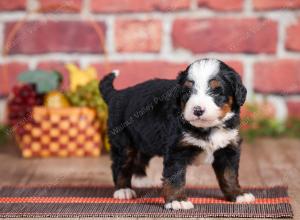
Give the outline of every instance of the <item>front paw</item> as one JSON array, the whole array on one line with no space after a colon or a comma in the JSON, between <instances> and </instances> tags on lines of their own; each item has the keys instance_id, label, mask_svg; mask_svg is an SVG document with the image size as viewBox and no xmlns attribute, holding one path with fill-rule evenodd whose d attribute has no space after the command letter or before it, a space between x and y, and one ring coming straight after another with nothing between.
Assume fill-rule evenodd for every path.
<instances>
[{"instance_id":1,"label":"front paw","mask_svg":"<svg viewBox=\"0 0 300 220\"><path fill-rule=\"evenodd\" d=\"M165 204L165 208L167 209L180 210L184 210L193 209L194 207L194 205L189 201L175 201L177 200L170 202Z\"/></svg>"},{"instance_id":2,"label":"front paw","mask_svg":"<svg viewBox=\"0 0 300 220\"><path fill-rule=\"evenodd\" d=\"M236 197L236 202L239 203L250 203L255 201L255 198L253 194L249 193L245 193Z\"/></svg>"},{"instance_id":3,"label":"front paw","mask_svg":"<svg viewBox=\"0 0 300 220\"><path fill-rule=\"evenodd\" d=\"M116 199L132 199L137 197L136 194L137 193L133 190L129 188L122 188L124 189L120 189L116 191L115 190L113 197Z\"/></svg>"}]
</instances>

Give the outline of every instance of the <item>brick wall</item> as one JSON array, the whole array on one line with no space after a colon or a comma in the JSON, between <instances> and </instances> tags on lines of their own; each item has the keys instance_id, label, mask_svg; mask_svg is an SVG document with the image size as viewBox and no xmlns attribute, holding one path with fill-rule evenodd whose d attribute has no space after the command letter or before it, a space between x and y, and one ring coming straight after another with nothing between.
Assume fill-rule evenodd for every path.
<instances>
[{"instance_id":1,"label":"brick wall","mask_svg":"<svg viewBox=\"0 0 300 220\"><path fill-rule=\"evenodd\" d=\"M0 0L0 47L3 52L4 43L15 24L24 17L27 11L31 11L41 6L54 6L51 11L45 14L39 13L32 14L12 40L8 56L0 57L0 95L5 96L3 89L3 66L8 69L9 87L15 83L17 74L22 70L38 68L55 69L65 72L64 63L69 62L75 62L82 66L93 65L98 68L100 75L105 74L108 69L120 69L122 74L116 83L117 87L122 88L154 77L167 78L174 78L179 70L183 69L186 65L196 59L204 57L213 57L226 61L240 72L249 92L249 98L254 97L261 99L266 96L276 107L278 117L283 118L288 114L300 117L300 0L64 0ZM98 25L100 31L104 33L105 39L105 44L111 64L107 70L104 64L105 58L96 33L87 19L93 19Z\"/></svg>"}]
</instances>

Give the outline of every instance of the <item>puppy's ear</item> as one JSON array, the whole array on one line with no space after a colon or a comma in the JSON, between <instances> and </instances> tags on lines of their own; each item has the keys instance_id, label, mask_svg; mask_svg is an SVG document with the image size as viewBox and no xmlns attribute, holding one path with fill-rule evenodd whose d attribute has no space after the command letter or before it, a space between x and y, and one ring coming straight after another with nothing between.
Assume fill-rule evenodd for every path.
<instances>
[{"instance_id":1,"label":"puppy's ear","mask_svg":"<svg viewBox=\"0 0 300 220\"><path fill-rule=\"evenodd\" d=\"M179 73L176 80L178 81L176 82L180 85L183 85L185 82L187 78L187 74L188 75L186 70L180 72Z\"/></svg>"},{"instance_id":2,"label":"puppy's ear","mask_svg":"<svg viewBox=\"0 0 300 220\"><path fill-rule=\"evenodd\" d=\"M247 91L245 87L242 82L242 80L239 74L232 69L231 68L224 73L225 79L231 86L231 89L233 93L234 99L234 104L238 107L242 106L245 102L247 93Z\"/></svg>"},{"instance_id":3,"label":"puppy's ear","mask_svg":"<svg viewBox=\"0 0 300 220\"><path fill-rule=\"evenodd\" d=\"M246 100L247 90L244 85L243 86L242 80L239 74L235 72L233 72L233 87L234 95L236 103L238 106L242 106L245 102Z\"/></svg>"}]
</instances>

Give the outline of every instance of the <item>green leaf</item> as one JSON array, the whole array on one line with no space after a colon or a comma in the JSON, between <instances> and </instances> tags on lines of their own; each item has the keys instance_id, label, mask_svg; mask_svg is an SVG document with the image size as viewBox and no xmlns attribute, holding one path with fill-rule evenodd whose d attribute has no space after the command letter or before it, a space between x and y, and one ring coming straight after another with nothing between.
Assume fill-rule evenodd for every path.
<instances>
[{"instance_id":1,"label":"green leaf","mask_svg":"<svg viewBox=\"0 0 300 220\"><path fill-rule=\"evenodd\" d=\"M25 83L31 83L36 85L37 87L37 92L40 93L46 93L50 91L58 89L59 86L61 81L61 75L56 72L48 72L39 70L36 70L32 71L28 71L20 74L18 78L19 81Z\"/></svg>"},{"instance_id":2,"label":"green leaf","mask_svg":"<svg viewBox=\"0 0 300 220\"><path fill-rule=\"evenodd\" d=\"M8 126L4 125L1 125L0 123L0 146L5 143L7 143L5 142L9 139L9 135L10 129Z\"/></svg>"}]
</instances>

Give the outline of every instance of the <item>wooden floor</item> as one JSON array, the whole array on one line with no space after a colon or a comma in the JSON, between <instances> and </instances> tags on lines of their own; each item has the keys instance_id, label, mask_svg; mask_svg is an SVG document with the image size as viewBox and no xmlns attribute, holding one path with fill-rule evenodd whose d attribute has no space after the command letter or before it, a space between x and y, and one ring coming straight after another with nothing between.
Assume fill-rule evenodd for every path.
<instances>
[{"instance_id":1,"label":"wooden floor","mask_svg":"<svg viewBox=\"0 0 300 220\"><path fill-rule=\"evenodd\" d=\"M12 145L0 146L0 185L5 184L45 184L49 185L68 184L112 184L112 179L110 171L110 162L109 157L105 155L99 158L89 159L85 158L81 159L77 158L67 159L34 159L26 160L21 158L18 149ZM289 186L289 192L292 202L295 218L300 220L300 140L282 139L261 139L249 144L244 144L243 148L241 161L240 182L242 186L271 186L285 184ZM217 185L215 177L210 166L204 166L198 167L190 167L188 172L187 183L190 185ZM154 158L151 162L148 172L153 181L158 182L161 176L162 165L160 158Z\"/></svg>"}]
</instances>

